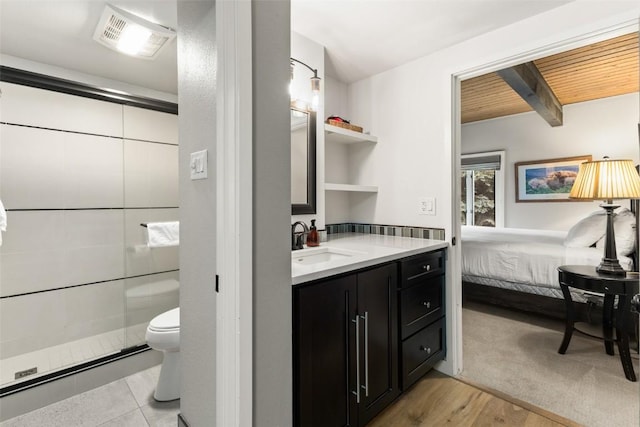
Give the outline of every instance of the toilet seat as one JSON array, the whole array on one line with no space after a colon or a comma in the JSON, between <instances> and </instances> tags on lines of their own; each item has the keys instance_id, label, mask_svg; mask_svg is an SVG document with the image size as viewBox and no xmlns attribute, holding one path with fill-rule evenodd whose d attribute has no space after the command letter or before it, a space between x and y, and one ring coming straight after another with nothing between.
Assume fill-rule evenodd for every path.
<instances>
[{"instance_id":1,"label":"toilet seat","mask_svg":"<svg viewBox=\"0 0 640 427\"><path fill-rule=\"evenodd\" d=\"M148 329L153 331L160 332L164 332L179 331L180 327L180 308L178 307L163 313L153 318L149 324Z\"/></svg>"}]
</instances>

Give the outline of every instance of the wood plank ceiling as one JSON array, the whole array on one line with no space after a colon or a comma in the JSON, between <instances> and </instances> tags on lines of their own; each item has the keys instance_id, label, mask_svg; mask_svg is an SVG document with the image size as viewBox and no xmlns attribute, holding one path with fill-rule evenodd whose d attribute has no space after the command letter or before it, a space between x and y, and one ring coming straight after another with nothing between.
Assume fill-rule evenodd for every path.
<instances>
[{"instance_id":1,"label":"wood plank ceiling","mask_svg":"<svg viewBox=\"0 0 640 427\"><path fill-rule=\"evenodd\" d=\"M614 38L533 61L562 105L570 104L630 93L638 92L640 75L638 32ZM466 123L531 111L533 109L494 72L463 81L461 85L462 123Z\"/></svg>"}]
</instances>

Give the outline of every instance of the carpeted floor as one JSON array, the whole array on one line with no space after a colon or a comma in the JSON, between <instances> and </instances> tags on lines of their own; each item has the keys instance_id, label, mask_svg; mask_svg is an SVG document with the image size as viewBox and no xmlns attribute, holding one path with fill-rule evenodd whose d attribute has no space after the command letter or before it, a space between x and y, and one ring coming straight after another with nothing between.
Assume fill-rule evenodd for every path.
<instances>
[{"instance_id":1,"label":"carpeted floor","mask_svg":"<svg viewBox=\"0 0 640 427\"><path fill-rule=\"evenodd\" d=\"M566 355L556 353L562 340L564 327L563 322L481 304L465 303L463 310L463 356L464 370L460 376L481 384L565 417L589 427L640 427L640 382L630 382L625 378L617 351L615 356L606 355L602 342L574 333ZM638 375L638 354L631 350L635 369Z\"/></svg>"}]
</instances>

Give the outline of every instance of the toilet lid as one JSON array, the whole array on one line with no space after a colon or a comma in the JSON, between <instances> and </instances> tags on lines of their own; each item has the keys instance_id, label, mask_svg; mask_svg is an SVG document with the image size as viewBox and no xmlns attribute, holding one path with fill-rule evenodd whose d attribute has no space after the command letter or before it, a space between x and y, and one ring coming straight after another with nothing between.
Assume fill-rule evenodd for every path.
<instances>
[{"instance_id":1,"label":"toilet lid","mask_svg":"<svg viewBox=\"0 0 640 427\"><path fill-rule=\"evenodd\" d=\"M178 329L180 326L180 308L178 307L163 313L153 318L149 324L149 328L156 330L163 330Z\"/></svg>"}]
</instances>

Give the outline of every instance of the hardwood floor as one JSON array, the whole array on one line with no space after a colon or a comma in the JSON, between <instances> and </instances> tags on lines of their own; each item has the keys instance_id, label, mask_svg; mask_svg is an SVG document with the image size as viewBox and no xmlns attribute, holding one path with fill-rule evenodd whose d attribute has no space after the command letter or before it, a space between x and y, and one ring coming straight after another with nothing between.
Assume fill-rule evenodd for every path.
<instances>
[{"instance_id":1,"label":"hardwood floor","mask_svg":"<svg viewBox=\"0 0 640 427\"><path fill-rule=\"evenodd\" d=\"M576 427L580 425L569 420L522 402L518 404L500 397L497 395L432 370L399 399L370 422L366 427L400 427L431 426L475 426L546 427Z\"/></svg>"}]
</instances>

